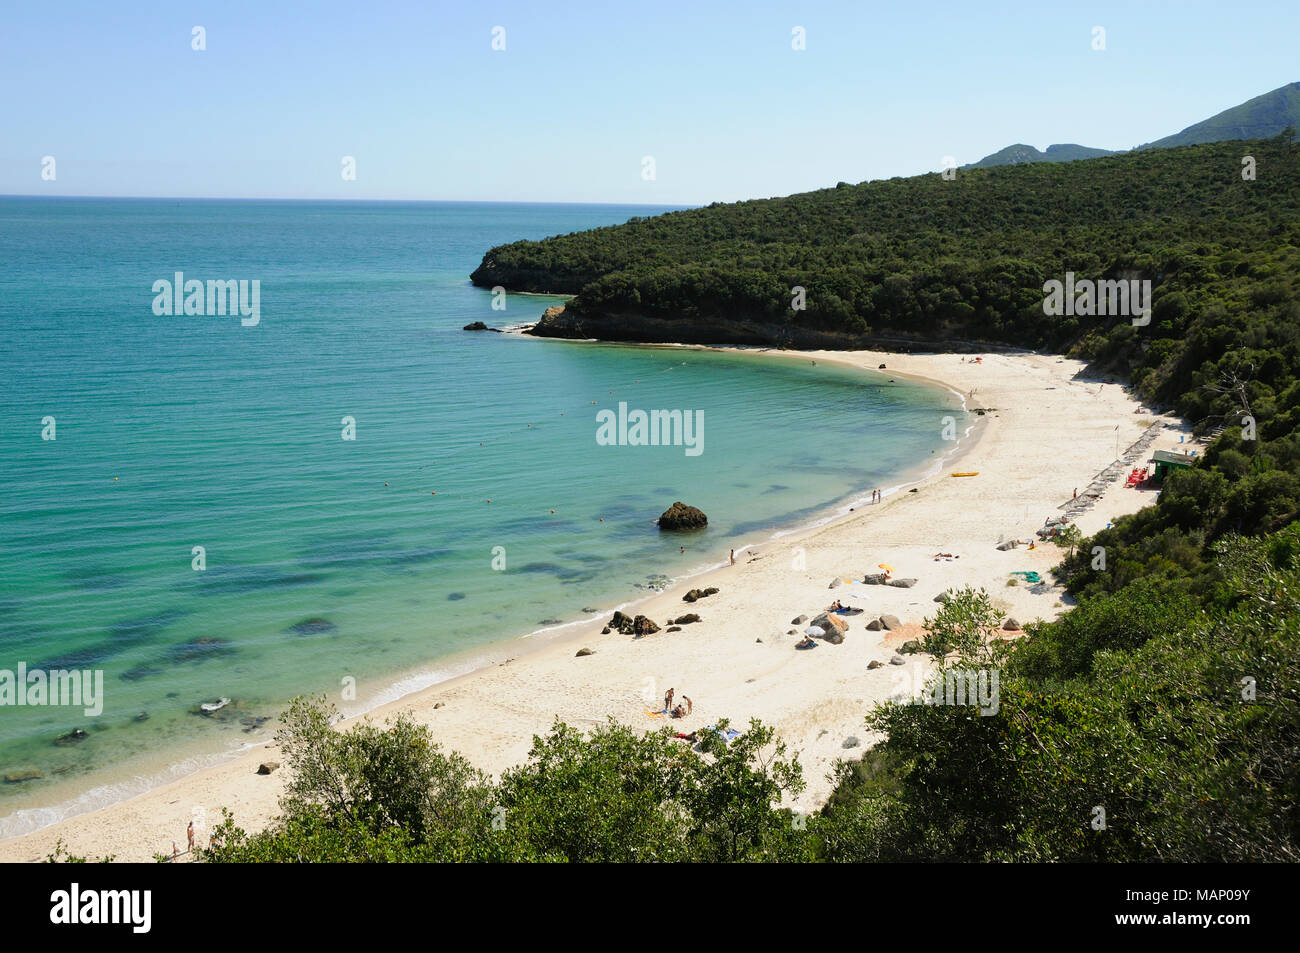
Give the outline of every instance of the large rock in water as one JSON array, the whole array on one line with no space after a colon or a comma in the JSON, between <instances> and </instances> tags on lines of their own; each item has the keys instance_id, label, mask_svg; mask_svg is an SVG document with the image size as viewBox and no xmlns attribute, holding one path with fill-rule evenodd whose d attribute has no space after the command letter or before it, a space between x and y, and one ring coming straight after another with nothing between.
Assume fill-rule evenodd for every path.
<instances>
[{"instance_id":1,"label":"large rock in water","mask_svg":"<svg viewBox=\"0 0 1300 953\"><path fill-rule=\"evenodd\" d=\"M841 644L844 640L844 635L848 628L848 623L836 615L829 615L824 613L812 621L811 625L821 628L825 634L821 638L833 644Z\"/></svg>"},{"instance_id":2,"label":"large rock in water","mask_svg":"<svg viewBox=\"0 0 1300 953\"><path fill-rule=\"evenodd\" d=\"M707 516L698 508L676 501L659 518L658 523L660 530L687 530L703 528L707 526Z\"/></svg>"}]
</instances>

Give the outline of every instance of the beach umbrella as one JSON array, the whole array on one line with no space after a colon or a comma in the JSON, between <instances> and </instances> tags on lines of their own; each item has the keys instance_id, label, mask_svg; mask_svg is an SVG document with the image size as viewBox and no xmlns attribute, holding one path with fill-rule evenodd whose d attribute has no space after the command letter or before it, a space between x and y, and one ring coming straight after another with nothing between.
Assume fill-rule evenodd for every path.
<instances>
[{"instance_id":1,"label":"beach umbrella","mask_svg":"<svg viewBox=\"0 0 1300 953\"><path fill-rule=\"evenodd\" d=\"M825 635L825 631L819 626L810 626L805 629L806 635L817 637Z\"/></svg>"},{"instance_id":2,"label":"beach umbrella","mask_svg":"<svg viewBox=\"0 0 1300 953\"><path fill-rule=\"evenodd\" d=\"M891 572L895 571L892 565L881 563L876 565L877 567L885 570Z\"/></svg>"}]
</instances>

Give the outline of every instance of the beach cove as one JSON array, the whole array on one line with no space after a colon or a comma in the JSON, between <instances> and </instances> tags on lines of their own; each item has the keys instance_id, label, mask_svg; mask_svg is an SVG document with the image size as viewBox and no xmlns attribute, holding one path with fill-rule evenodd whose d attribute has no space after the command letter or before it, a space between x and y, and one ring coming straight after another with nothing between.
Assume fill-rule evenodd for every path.
<instances>
[{"instance_id":1,"label":"beach cove","mask_svg":"<svg viewBox=\"0 0 1300 953\"><path fill-rule=\"evenodd\" d=\"M913 657L905 666L868 667L872 661L887 662L905 640L916 637L939 592L968 585L985 588L1004 611L1018 621L1054 617L1066 608L1059 587L1006 585L1013 572L1047 573L1061 555L1053 545L999 551L999 541L1028 538L1156 421L1163 425L1150 449L1175 447L1186 430L1174 419L1145 414L1120 386L1082 377L1082 362L1035 354L986 354L978 364L963 355L772 351L771 360L815 361L886 372L945 386L967 397L967 407L988 409L942 471L871 504L738 551L735 565L721 565L637 602L634 609L659 623L688 611L700 614L701 622L639 638L600 631L608 617L494 647L479 668L383 705L361 717L378 721L402 711L430 727L438 741L494 775L526 758L533 734L544 733L556 718L576 727L594 727L609 718L650 731L664 723L651 715L670 686L695 702L691 715L672 724L686 733L725 718L741 727L753 716L771 725L800 757L808 787L792 807L814 811L831 791L827 775L838 758L854 758L871 742L862 720L873 704L919 687L925 673ZM279 758L268 744L116 804L0 842L0 860L42 860L60 839L73 853L142 861L184 842L185 827L194 817L214 823L226 806L244 828L257 829L275 814L285 774L257 775L258 763ZM817 615L833 599L832 580L860 579L883 561L917 582L912 588L871 587L863 615L852 617L844 643L796 652L791 619ZM1153 494L1113 484L1094 508L1076 520L1085 536L1152 501ZM905 625L894 632L866 631L864 622L881 614L897 615ZM688 606L681 598L688 589L717 586L719 592ZM979 476L953 479L953 468Z\"/></svg>"}]
</instances>

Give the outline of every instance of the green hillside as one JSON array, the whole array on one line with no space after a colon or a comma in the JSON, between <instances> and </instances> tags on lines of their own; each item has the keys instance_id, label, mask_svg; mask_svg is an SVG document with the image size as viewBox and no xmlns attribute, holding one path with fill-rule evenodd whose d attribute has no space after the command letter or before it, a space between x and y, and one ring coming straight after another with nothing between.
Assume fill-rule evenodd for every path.
<instances>
[{"instance_id":1,"label":"green hillside","mask_svg":"<svg viewBox=\"0 0 1300 953\"><path fill-rule=\"evenodd\" d=\"M1300 128L1300 83L1292 83L1257 97L1186 128L1180 132L1140 146L1135 149L1167 148L1221 141L1274 137L1288 127ZM1044 153L1026 144L1014 144L985 157L967 168L984 168L1028 162L1064 162L1118 153L1072 144L1050 145Z\"/></svg>"},{"instance_id":2,"label":"green hillside","mask_svg":"<svg viewBox=\"0 0 1300 953\"><path fill-rule=\"evenodd\" d=\"M1286 85L1219 113L1208 119L1190 126L1178 133L1138 147L1140 149L1166 148L1229 140L1251 139L1275 136L1288 126L1300 129L1300 81Z\"/></svg>"},{"instance_id":3,"label":"green hillside","mask_svg":"<svg viewBox=\"0 0 1300 953\"><path fill-rule=\"evenodd\" d=\"M1032 162L1065 162L1098 157L1115 154L1111 151L1074 144L1050 144L1045 151L1040 151L1031 145L1023 144L1014 144L1003 149L967 166L967 168L983 168Z\"/></svg>"}]
</instances>

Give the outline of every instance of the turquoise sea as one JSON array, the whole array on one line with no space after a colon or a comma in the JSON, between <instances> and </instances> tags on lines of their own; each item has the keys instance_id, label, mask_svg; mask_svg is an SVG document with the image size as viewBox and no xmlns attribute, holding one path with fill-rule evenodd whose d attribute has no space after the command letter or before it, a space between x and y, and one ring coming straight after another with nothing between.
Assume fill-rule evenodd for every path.
<instances>
[{"instance_id":1,"label":"turquoise sea","mask_svg":"<svg viewBox=\"0 0 1300 953\"><path fill-rule=\"evenodd\" d=\"M924 470L944 449L940 420L960 403L945 390L819 364L754 355L555 341L460 330L474 319L502 327L533 321L557 298L508 295L504 312L466 277L491 245L622 222L663 209L626 206L441 203L344 203L0 198L0 671L73 669L103 672L103 713L86 717L81 708L0 706L0 837L126 796L269 736L284 700L318 690L350 712L459 671L477 650L611 609L666 581L717 562L731 546L759 542ZM703 452L690 456L682 446L601 446L596 440L598 410L628 408L703 411ZM153 284L179 272L189 279L259 281L260 322L246 328L237 315L155 315ZM653 520L679 498L708 512L709 530L683 539L659 534ZM195 714L198 703L225 697L233 702L216 715ZM340 695L347 679L356 680L355 700Z\"/></svg>"}]
</instances>

